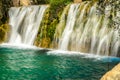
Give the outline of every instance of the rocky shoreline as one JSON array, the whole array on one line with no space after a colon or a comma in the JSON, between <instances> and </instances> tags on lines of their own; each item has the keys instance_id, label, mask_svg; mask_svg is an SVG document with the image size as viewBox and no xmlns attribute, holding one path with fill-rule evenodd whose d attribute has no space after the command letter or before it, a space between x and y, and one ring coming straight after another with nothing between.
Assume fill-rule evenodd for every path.
<instances>
[{"instance_id":1,"label":"rocky shoreline","mask_svg":"<svg viewBox=\"0 0 120 80\"><path fill-rule=\"evenodd\" d=\"M120 62L119 64L115 66L112 70L106 73L100 80L120 80Z\"/></svg>"}]
</instances>

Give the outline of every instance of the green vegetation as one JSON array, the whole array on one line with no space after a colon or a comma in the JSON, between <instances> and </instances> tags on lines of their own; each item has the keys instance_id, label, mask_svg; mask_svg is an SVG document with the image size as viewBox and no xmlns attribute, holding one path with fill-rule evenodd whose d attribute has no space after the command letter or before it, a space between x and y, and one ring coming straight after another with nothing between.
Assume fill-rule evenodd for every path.
<instances>
[{"instance_id":1,"label":"green vegetation","mask_svg":"<svg viewBox=\"0 0 120 80\"><path fill-rule=\"evenodd\" d=\"M119 36L118 35L118 40L120 40L120 14L119 16L120 12L120 0L98 0L98 8L99 14L103 14L110 19L109 27L111 28L115 28L113 29L118 30ZM108 9L105 13L105 8L108 7L110 11L110 13L111 14L107 15Z\"/></svg>"},{"instance_id":2,"label":"green vegetation","mask_svg":"<svg viewBox=\"0 0 120 80\"><path fill-rule=\"evenodd\" d=\"M7 32L9 31L9 26L6 24L4 24L0 26L0 43L4 42L6 39Z\"/></svg>"},{"instance_id":3,"label":"green vegetation","mask_svg":"<svg viewBox=\"0 0 120 80\"><path fill-rule=\"evenodd\" d=\"M49 1L51 0L33 0L33 3L36 4L49 4Z\"/></svg>"},{"instance_id":4,"label":"green vegetation","mask_svg":"<svg viewBox=\"0 0 120 80\"><path fill-rule=\"evenodd\" d=\"M4 41L5 41L5 34L6 34L4 29L0 27L0 43Z\"/></svg>"},{"instance_id":5,"label":"green vegetation","mask_svg":"<svg viewBox=\"0 0 120 80\"><path fill-rule=\"evenodd\" d=\"M9 9L12 5L12 1L10 0L0 0L0 18L1 24L5 24L8 19L8 13Z\"/></svg>"},{"instance_id":6,"label":"green vegetation","mask_svg":"<svg viewBox=\"0 0 120 80\"><path fill-rule=\"evenodd\" d=\"M0 0L0 43L4 42L6 39L7 34L9 30L8 19L8 13L9 9L12 5L12 1L10 0Z\"/></svg>"},{"instance_id":7,"label":"green vegetation","mask_svg":"<svg viewBox=\"0 0 120 80\"><path fill-rule=\"evenodd\" d=\"M51 43L53 39L56 28L56 25L59 23L60 17L65 6L72 2L72 0L50 0L50 7L46 12L46 14L45 14L41 24L40 27L37 37L35 43L35 45L42 47L46 47L44 48L48 47L47 48L51 46Z\"/></svg>"}]
</instances>

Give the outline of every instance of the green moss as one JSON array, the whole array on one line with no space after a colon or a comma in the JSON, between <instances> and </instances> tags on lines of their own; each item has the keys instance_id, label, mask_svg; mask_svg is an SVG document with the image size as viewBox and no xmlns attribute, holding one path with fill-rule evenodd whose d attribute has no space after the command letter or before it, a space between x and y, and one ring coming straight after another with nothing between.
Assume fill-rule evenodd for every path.
<instances>
[{"instance_id":1,"label":"green moss","mask_svg":"<svg viewBox=\"0 0 120 80\"><path fill-rule=\"evenodd\" d=\"M1 27L0 28L0 42L1 44L4 40L5 42L5 34L6 34L5 30Z\"/></svg>"},{"instance_id":2,"label":"green moss","mask_svg":"<svg viewBox=\"0 0 120 80\"><path fill-rule=\"evenodd\" d=\"M47 4L51 1L49 0L34 0L32 1L36 4Z\"/></svg>"},{"instance_id":3,"label":"green moss","mask_svg":"<svg viewBox=\"0 0 120 80\"><path fill-rule=\"evenodd\" d=\"M8 24L4 24L0 26L0 43L4 42L6 40L6 36L9 30L9 28Z\"/></svg>"},{"instance_id":4,"label":"green moss","mask_svg":"<svg viewBox=\"0 0 120 80\"><path fill-rule=\"evenodd\" d=\"M40 26L38 34L34 44L37 46L42 47L46 47L44 48L48 47L46 48L50 47L52 41L54 37L55 32L57 24L58 24L62 13L65 6L71 2L73 0L66 0L68 1L64 0L50 0L50 7L47 11L46 9L46 14L45 12L44 17Z\"/></svg>"}]
</instances>

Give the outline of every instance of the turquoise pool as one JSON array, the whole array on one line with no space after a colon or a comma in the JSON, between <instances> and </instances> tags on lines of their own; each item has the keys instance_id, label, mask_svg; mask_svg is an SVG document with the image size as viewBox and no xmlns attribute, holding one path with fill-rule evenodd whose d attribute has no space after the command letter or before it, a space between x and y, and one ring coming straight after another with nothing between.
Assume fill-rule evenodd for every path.
<instances>
[{"instance_id":1,"label":"turquoise pool","mask_svg":"<svg viewBox=\"0 0 120 80\"><path fill-rule=\"evenodd\" d=\"M93 57L86 57L85 55L77 54L72 53L72 55L68 54L64 54L60 52L54 54L54 52L49 53L49 50L45 49L29 49L25 48L25 49L14 47L0 47L0 80L99 80L105 73L116 65L116 64L120 62L120 59L118 58L111 57L107 58L108 57L100 58L100 59ZM60 55L61 54L63 55Z\"/></svg>"}]
</instances>

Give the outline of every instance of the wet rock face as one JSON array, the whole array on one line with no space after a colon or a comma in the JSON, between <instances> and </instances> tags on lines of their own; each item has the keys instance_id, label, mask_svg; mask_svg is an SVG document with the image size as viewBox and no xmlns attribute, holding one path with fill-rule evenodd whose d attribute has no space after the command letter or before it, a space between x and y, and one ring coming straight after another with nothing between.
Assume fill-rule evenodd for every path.
<instances>
[{"instance_id":1,"label":"wet rock face","mask_svg":"<svg viewBox=\"0 0 120 80\"><path fill-rule=\"evenodd\" d=\"M100 80L120 80L120 62L118 65L114 67L111 71L107 72Z\"/></svg>"},{"instance_id":2,"label":"wet rock face","mask_svg":"<svg viewBox=\"0 0 120 80\"><path fill-rule=\"evenodd\" d=\"M1 7L2 9L2 4L0 0L0 25L3 23L1 22L2 16L2 12Z\"/></svg>"},{"instance_id":3,"label":"wet rock face","mask_svg":"<svg viewBox=\"0 0 120 80\"><path fill-rule=\"evenodd\" d=\"M9 20L8 12L10 7L13 6L12 0L0 0L0 43L5 42L7 40L7 36L9 31L8 18Z\"/></svg>"},{"instance_id":4,"label":"wet rock face","mask_svg":"<svg viewBox=\"0 0 120 80\"><path fill-rule=\"evenodd\" d=\"M33 0L0 0L0 25L4 24L7 20L8 18L8 12L10 7L14 7L23 6L30 5Z\"/></svg>"},{"instance_id":5,"label":"wet rock face","mask_svg":"<svg viewBox=\"0 0 120 80\"><path fill-rule=\"evenodd\" d=\"M2 1L0 0L0 24L1 26L2 22L1 20L3 15L2 12Z\"/></svg>"},{"instance_id":6,"label":"wet rock face","mask_svg":"<svg viewBox=\"0 0 120 80\"><path fill-rule=\"evenodd\" d=\"M8 15L7 16L8 10L12 4L11 0L0 0L0 25L5 23L7 19Z\"/></svg>"}]
</instances>

